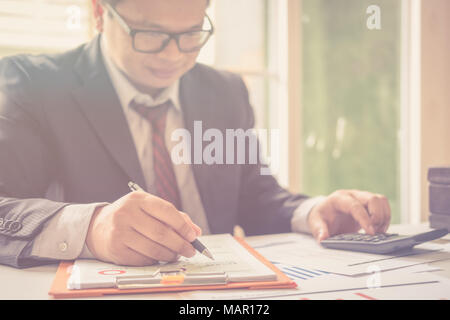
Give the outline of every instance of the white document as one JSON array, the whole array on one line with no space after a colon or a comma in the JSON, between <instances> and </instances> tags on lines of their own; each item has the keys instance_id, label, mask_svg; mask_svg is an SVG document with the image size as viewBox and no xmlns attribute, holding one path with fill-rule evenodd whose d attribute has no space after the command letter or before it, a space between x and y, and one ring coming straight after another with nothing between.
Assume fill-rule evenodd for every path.
<instances>
[{"instance_id":1,"label":"white document","mask_svg":"<svg viewBox=\"0 0 450 320\"><path fill-rule=\"evenodd\" d=\"M317 243L315 239L308 235L296 234L281 234L270 237L258 237L254 239L248 239L249 244L273 263L277 262L288 265L295 265L311 269L315 269L348 276L358 276L370 274L374 271L385 271L450 259L450 251L448 245L440 245L432 243L423 243L407 253L392 255L383 255L330 249L324 248Z\"/></svg>"},{"instance_id":2,"label":"white document","mask_svg":"<svg viewBox=\"0 0 450 320\"><path fill-rule=\"evenodd\" d=\"M315 297L321 297L316 294L321 294L328 299L342 298L342 292L349 291L354 291L363 292L372 288L378 288L375 290L381 290L385 288L391 288L395 291L398 288L407 288L414 285L417 288L423 288L418 285L438 284L443 279L431 273L410 273L403 270L396 270L360 277L350 277L329 273L310 279L297 281L298 287L294 289L251 290L223 290L186 292L181 294L182 299L218 300L237 299L292 299L309 298L309 294ZM423 290L420 294L426 294Z\"/></svg>"},{"instance_id":3,"label":"white document","mask_svg":"<svg viewBox=\"0 0 450 320\"><path fill-rule=\"evenodd\" d=\"M303 267L288 265L278 263L274 263L275 266L292 280L301 286L306 280L315 279L321 276L331 274L328 272L315 269L310 269ZM441 268L427 264L419 264L412 266L406 267L402 272L414 273L431 272L443 270ZM376 268L372 268L373 272L374 273L378 271ZM362 275L363 277L368 275Z\"/></svg>"},{"instance_id":4,"label":"white document","mask_svg":"<svg viewBox=\"0 0 450 320\"><path fill-rule=\"evenodd\" d=\"M122 266L101 262L96 260L80 259L75 261L67 284L69 289L108 288L115 287L117 277L130 276L152 276L159 270L162 272L172 270L181 270L187 273L201 273L222 272L226 273L230 282L254 281L269 281L276 280L276 273L257 259L249 252L229 234L223 234L221 235L210 235L199 237L199 239L208 249L214 257L214 261L198 253L193 257L188 259L183 257L176 262L156 265L145 267L130 267Z\"/></svg>"},{"instance_id":5,"label":"white document","mask_svg":"<svg viewBox=\"0 0 450 320\"><path fill-rule=\"evenodd\" d=\"M411 284L399 286L383 286L376 288L371 288L343 291L339 291L320 293L305 293L298 295L291 295L283 297L268 297L265 299L277 299L300 300L450 300L450 285L449 280L435 275L436 282L423 283L419 284Z\"/></svg>"},{"instance_id":6,"label":"white document","mask_svg":"<svg viewBox=\"0 0 450 320\"><path fill-rule=\"evenodd\" d=\"M310 294L294 295L283 297L268 297L267 300L277 300L281 299L290 300L446 300L450 299L450 286L439 282L396 287L383 287L374 289L356 290Z\"/></svg>"}]
</instances>

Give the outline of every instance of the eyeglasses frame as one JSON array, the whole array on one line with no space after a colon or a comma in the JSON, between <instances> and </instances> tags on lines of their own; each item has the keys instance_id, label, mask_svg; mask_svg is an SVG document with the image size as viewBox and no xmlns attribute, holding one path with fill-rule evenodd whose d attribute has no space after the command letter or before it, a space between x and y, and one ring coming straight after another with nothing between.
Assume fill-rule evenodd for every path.
<instances>
[{"instance_id":1,"label":"eyeglasses frame","mask_svg":"<svg viewBox=\"0 0 450 320\"><path fill-rule=\"evenodd\" d=\"M214 33L215 29L210 17L206 13L205 16L211 26L211 30L204 30L188 31L176 33L172 33L152 30L140 29L134 29L130 27L127 23L121 16L110 4L103 2L103 4L107 9L116 19L126 32L132 39L133 49L138 52L145 53L157 53L161 52L165 49L172 39L174 39L177 45L179 51L185 53L189 53L194 52L199 50L207 43L209 39ZM151 32L163 34L168 36L167 40L164 41L161 47L157 50L153 50L149 51L141 50L136 49L135 42L135 35L141 32ZM209 34L202 45L191 50L184 50L180 48L179 38L184 34L195 32L200 32L198 31L209 32Z\"/></svg>"}]
</instances>

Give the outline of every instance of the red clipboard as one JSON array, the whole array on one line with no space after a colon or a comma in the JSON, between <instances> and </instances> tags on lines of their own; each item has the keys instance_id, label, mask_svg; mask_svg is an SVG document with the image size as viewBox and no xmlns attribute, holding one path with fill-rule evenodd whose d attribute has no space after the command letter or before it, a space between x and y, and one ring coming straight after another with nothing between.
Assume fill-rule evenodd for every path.
<instances>
[{"instance_id":1,"label":"red clipboard","mask_svg":"<svg viewBox=\"0 0 450 320\"><path fill-rule=\"evenodd\" d=\"M58 268L49 292L50 295L57 299L64 298L73 298L96 297L107 295L146 293L201 290L236 289L240 288L247 289L281 289L296 288L297 284L289 278L243 240L242 238L234 237L237 241L261 262L263 263L276 273L278 280L271 281L231 282L226 284L194 286L173 286L154 288L124 289L112 288L81 289L71 290L67 288L67 282L70 276L70 272L74 261L67 261L61 262Z\"/></svg>"}]
</instances>

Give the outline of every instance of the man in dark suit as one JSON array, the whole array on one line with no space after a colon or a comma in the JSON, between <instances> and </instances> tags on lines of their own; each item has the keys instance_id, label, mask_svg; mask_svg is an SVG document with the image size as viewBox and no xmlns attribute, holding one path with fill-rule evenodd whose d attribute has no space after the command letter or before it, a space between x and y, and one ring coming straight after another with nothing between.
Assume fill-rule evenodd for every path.
<instances>
[{"instance_id":1,"label":"man in dark suit","mask_svg":"<svg viewBox=\"0 0 450 320\"><path fill-rule=\"evenodd\" d=\"M260 174L265 167L261 162L240 164L217 161L213 163L174 164L170 152L174 148L173 131L184 127L193 137L196 124L201 124L203 130L212 129L222 133L234 128L246 132L253 127L254 119L246 87L239 76L195 63L199 52L213 32L213 25L205 13L208 0L105 0L101 2L94 1L94 10L100 35L87 44L65 53L53 55L7 57L0 61L0 263L18 267L31 266L54 261L81 257L98 259L119 264L142 265L175 260L180 255L191 257L195 252L190 242L202 233L229 233L236 224L242 226L247 235L296 231L311 233L319 241L337 233L358 231L361 227L370 234L386 231L390 220L389 204L384 196L356 190L340 190L326 197L311 198L290 193L282 188L272 176ZM129 192L127 183L131 180L144 187L146 191ZM191 155L198 153L199 145L191 145ZM245 149L247 159L251 151L248 142ZM239 156L233 152L231 160Z\"/></svg>"}]
</instances>

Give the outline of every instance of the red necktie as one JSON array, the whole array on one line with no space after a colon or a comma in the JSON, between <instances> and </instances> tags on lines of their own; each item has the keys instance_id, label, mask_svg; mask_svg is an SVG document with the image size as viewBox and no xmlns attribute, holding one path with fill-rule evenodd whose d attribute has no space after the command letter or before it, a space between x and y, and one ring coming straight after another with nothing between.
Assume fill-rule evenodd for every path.
<instances>
[{"instance_id":1,"label":"red necktie","mask_svg":"<svg viewBox=\"0 0 450 320\"><path fill-rule=\"evenodd\" d=\"M169 101L155 107L146 107L141 105L135 104L133 106L141 115L151 123L152 131L152 148L154 164L155 184L156 191L158 196L170 202L179 210L181 210L181 202L178 188L171 158L165 143L165 133L167 113L171 105L170 99Z\"/></svg>"}]
</instances>

